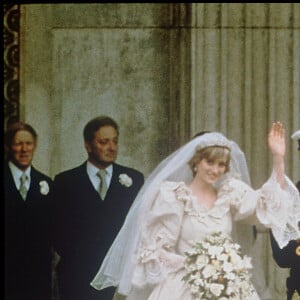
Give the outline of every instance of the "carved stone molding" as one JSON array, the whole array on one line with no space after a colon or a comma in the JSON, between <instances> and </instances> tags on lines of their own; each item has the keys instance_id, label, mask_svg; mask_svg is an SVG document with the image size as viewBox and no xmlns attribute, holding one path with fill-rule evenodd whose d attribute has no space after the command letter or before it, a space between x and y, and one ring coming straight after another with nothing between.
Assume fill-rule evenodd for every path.
<instances>
[{"instance_id":1,"label":"carved stone molding","mask_svg":"<svg viewBox=\"0 0 300 300\"><path fill-rule=\"evenodd\" d=\"M20 12L19 5L13 4L4 4L4 26L3 30L4 50L4 128L8 124L13 122L19 119L19 51Z\"/></svg>"}]
</instances>

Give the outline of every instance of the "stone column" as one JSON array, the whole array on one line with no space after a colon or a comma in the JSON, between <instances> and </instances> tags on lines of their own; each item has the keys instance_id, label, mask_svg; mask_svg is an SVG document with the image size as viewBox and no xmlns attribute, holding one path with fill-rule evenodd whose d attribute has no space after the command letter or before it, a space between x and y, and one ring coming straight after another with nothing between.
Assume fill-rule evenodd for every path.
<instances>
[{"instance_id":1,"label":"stone column","mask_svg":"<svg viewBox=\"0 0 300 300\"><path fill-rule=\"evenodd\" d=\"M191 134L204 130L215 130L220 131L238 143L246 155L253 187L258 188L267 180L271 172L272 165L271 156L267 147L267 133L273 121L280 120L285 124L287 136L287 147L286 170L288 176L294 181L299 180L300 176L299 160L297 156L296 145L289 139L292 132L300 128L300 78L300 55L299 47L300 39L300 5L295 3L284 4L262 3L208 3L193 3L191 16ZM254 280L263 299L285 299L285 281L287 270L280 269L273 261L269 240L268 231L258 226L256 238L252 236L252 240L244 240L245 246L254 257ZM250 228L246 227L238 227L242 237L252 235Z\"/></svg>"}]
</instances>

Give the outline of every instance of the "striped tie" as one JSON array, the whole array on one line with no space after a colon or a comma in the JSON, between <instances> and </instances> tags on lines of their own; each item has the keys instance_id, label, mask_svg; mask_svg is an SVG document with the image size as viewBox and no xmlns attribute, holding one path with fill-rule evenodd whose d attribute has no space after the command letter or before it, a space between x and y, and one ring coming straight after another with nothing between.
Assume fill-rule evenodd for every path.
<instances>
[{"instance_id":1,"label":"striped tie","mask_svg":"<svg viewBox=\"0 0 300 300\"><path fill-rule=\"evenodd\" d=\"M99 189L98 191L102 199L104 199L107 191L106 175L106 171L101 169L97 174L97 175L100 179Z\"/></svg>"}]
</instances>

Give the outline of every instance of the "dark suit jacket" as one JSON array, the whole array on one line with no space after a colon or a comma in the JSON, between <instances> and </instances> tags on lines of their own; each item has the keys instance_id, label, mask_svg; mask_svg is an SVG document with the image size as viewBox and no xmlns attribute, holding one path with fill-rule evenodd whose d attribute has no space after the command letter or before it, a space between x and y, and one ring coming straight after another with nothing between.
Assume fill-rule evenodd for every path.
<instances>
[{"instance_id":1,"label":"dark suit jacket","mask_svg":"<svg viewBox=\"0 0 300 300\"><path fill-rule=\"evenodd\" d=\"M281 249L280 249L271 232L271 242L273 257L276 262L280 267L285 268L290 268L290 276L287 280L286 284L289 291L293 293L296 289L300 296L300 256L296 254L296 247L300 246L300 242L294 240L289 242L288 245Z\"/></svg>"},{"instance_id":2,"label":"dark suit jacket","mask_svg":"<svg viewBox=\"0 0 300 300\"><path fill-rule=\"evenodd\" d=\"M128 211L144 181L144 175L136 170L113 163L113 172L110 184L104 202L100 197L91 182L86 171L86 162L80 166L70 170L61 173L56 176L54 181L53 222L53 233L55 244L55 249L61 258L57 270L61 300L70 299L74 300L109 299L108 295L101 298L102 292L96 290L89 285L96 274L109 248L113 242L124 221ZM124 173L132 178L133 182L132 186L126 187L119 182L119 175Z\"/></svg>"},{"instance_id":3,"label":"dark suit jacket","mask_svg":"<svg viewBox=\"0 0 300 300\"><path fill-rule=\"evenodd\" d=\"M25 202L22 198L15 184L7 162L5 162L4 169L4 191L5 213L5 299L13 300L17 299L21 300L46 300L51 299L51 252L49 230L49 199L51 193L44 195L40 192L40 188L39 184L42 180L47 182L51 192L52 184L52 180L47 176L38 171L33 166L31 169L31 181L29 190Z\"/></svg>"}]
</instances>

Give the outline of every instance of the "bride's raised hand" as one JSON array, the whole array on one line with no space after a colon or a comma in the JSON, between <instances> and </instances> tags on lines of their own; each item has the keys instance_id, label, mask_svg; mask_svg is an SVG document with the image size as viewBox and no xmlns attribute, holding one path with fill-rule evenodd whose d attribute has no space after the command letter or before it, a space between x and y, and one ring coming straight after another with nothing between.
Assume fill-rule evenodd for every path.
<instances>
[{"instance_id":1,"label":"bride's raised hand","mask_svg":"<svg viewBox=\"0 0 300 300\"><path fill-rule=\"evenodd\" d=\"M279 121L273 123L268 136L268 144L269 148L273 155L278 156L282 156L282 158L285 154L286 149L285 136L285 130L282 123Z\"/></svg>"}]
</instances>

